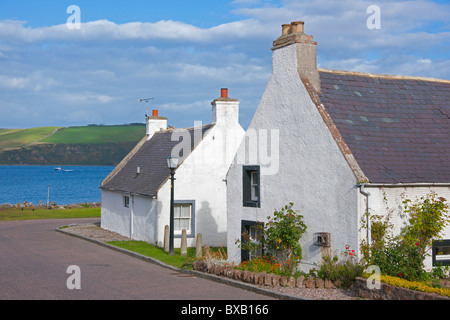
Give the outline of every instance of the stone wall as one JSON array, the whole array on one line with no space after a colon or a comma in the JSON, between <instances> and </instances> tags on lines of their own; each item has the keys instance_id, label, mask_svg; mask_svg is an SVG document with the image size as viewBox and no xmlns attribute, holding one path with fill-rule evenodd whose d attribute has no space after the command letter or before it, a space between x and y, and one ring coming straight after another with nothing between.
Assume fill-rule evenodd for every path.
<instances>
[{"instance_id":1,"label":"stone wall","mask_svg":"<svg viewBox=\"0 0 450 320\"><path fill-rule=\"evenodd\" d=\"M258 273L246 271L205 262L202 260L198 260L193 263L193 269L197 271L204 272L215 275L227 277L231 279L245 282L250 284L268 286L280 286L302 288L320 288L331 289L340 287L340 283L318 278L300 276L299 278L289 277L276 275L263 272ZM369 289L367 286L367 279L363 278L356 278L354 286L355 295L364 299L377 300L450 300L450 297L443 296L435 293L429 293L393 286L382 282L380 289Z\"/></svg>"},{"instance_id":2,"label":"stone wall","mask_svg":"<svg viewBox=\"0 0 450 320\"><path fill-rule=\"evenodd\" d=\"M419 291L413 290L406 288L399 287L384 283L381 283L380 289L369 289L367 286L367 279L363 278L356 278L354 287L355 289L355 294L360 297L373 300L450 300L450 297L443 296L435 293L430 293Z\"/></svg>"},{"instance_id":3,"label":"stone wall","mask_svg":"<svg viewBox=\"0 0 450 320\"><path fill-rule=\"evenodd\" d=\"M193 265L194 270L222 276L256 285L272 286L272 287L280 285L281 286L303 288L321 288L330 289L339 287L341 283L334 283L329 280L325 280L318 278L311 277L305 278L303 275L297 278L277 275L264 272L258 272L260 273L240 270L234 268L208 263L201 260L196 260Z\"/></svg>"}]
</instances>

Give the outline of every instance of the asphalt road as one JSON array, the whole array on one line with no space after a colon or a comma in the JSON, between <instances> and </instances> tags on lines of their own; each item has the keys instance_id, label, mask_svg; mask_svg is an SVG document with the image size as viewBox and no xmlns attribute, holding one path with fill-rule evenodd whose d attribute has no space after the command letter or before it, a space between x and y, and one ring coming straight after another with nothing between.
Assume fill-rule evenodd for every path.
<instances>
[{"instance_id":1,"label":"asphalt road","mask_svg":"<svg viewBox=\"0 0 450 320\"><path fill-rule=\"evenodd\" d=\"M117 300L235 300L263 300L272 298L266 296L194 276L177 272L130 256L84 240L55 231L55 228L72 223L95 222L99 219L79 219L75 220L35 220L0 222L0 300ZM69 284L80 284L80 288L69 289L67 283L69 278ZM79 272L68 271L69 266L79 266Z\"/></svg>"}]
</instances>

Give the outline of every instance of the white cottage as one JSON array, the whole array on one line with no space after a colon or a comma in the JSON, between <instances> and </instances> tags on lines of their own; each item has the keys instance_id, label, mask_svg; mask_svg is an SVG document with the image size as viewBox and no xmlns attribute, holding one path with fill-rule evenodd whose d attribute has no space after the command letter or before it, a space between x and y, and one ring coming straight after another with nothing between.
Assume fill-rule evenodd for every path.
<instances>
[{"instance_id":1,"label":"white cottage","mask_svg":"<svg viewBox=\"0 0 450 320\"><path fill-rule=\"evenodd\" d=\"M319 263L323 252L340 253L348 245L357 252L362 239L366 239L366 233L361 227L361 221L367 209L371 214L385 214L391 211L397 231L407 219L402 211L401 193L412 200L433 191L450 200L450 80L385 75L318 69L316 63L316 42L303 32L303 21L282 25L282 35L274 41L272 50L273 68L272 75L227 176L228 218L228 254L231 261L239 262L247 256L236 244L245 230L252 232L255 223L267 221L266 217L291 201L304 217L308 232L301 238L303 253L302 268L306 270ZM429 268L434 260L450 264L450 227L443 234L444 240L426 263Z\"/></svg>"},{"instance_id":2,"label":"white cottage","mask_svg":"<svg viewBox=\"0 0 450 320\"><path fill-rule=\"evenodd\" d=\"M102 228L116 232L136 240L141 240L160 246L164 243L164 227L169 224L171 193L170 173L166 160L169 156L181 158L175 174L174 195L175 202L174 213L175 236L174 247L180 247L182 229L187 230L188 246L195 246L195 238L198 233L202 234L203 244L214 246L225 246L227 229L226 174L230 164L245 132L239 123L239 100L228 98L228 89L221 89L221 97L212 101L212 123L207 125L196 124L192 127L179 129L167 128L167 118L159 117L156 110L147 120L147 134L111 173L104 180L101 185L102 202L101 223Z\"/></svg>"}]
</instances>

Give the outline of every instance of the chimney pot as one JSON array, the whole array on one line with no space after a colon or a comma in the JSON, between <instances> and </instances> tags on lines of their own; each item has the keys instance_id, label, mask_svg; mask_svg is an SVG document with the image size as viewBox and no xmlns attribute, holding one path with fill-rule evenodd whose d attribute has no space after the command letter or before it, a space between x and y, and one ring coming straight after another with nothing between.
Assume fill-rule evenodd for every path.
<instances>
[{"instance_id":1,"label":"chimney pot","mask_svg":"<svg viewBox=\"0 0 450 320\"><path fill-rule=\"evenodd\" d=\"M158 117L158 110L153 110L152 113L153 118L154 117Z\"/></svg>"},{"instance_id":2,"label":"chimney pot","mask_svg":"<svg viewBox=\"0 0 450 320\"><path fill-rule=\"evenodd\" d=\"M292 29L291 30L292 25L290 24L282 24L282 35L286 35L291 33Z\"/></svg>"},{"instance_id":3,"label":"chimney pot","mask_svg":"<svg viewBox=\"0 0 450 320\"><path fill-rule=\"evenodd\" d=\"M226 88L222 88L221 91L221 97L224 98L228 97L228 89Z\"/></svg>"},{"instance_id":4,"label":"chimney pot","mask_svg":"<svg viewBox=\"0 0 450 320\"><path fill-rule=\"evenodd\" d=\"M304 33L304 22L302 21L291 22L292 29L292 33Z\"/></svg>"}]
</instances>

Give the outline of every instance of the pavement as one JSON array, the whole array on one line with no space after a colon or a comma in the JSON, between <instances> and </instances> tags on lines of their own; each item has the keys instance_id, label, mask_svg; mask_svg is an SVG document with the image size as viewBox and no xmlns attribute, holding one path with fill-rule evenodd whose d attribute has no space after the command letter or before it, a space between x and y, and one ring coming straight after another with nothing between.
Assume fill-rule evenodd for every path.
<instances>
[{"instance_id":1,"label":"pavement","mask_svg":"<svg viewBox=\"0 0 450 320\"><path fill-rule=\"evenodd\" d=\"M91 223L92 219L71 219L67 220L33 220L0 222L0 300L175 300L184 301L207 300L235 300L258 301L280 299L280 297L247 287L228 279L213 279L212 275L207 275L192 271L182 270L162 264L161 262L110 246L101 242L65 233L63 229L56 232L57 228L72 223ZM80 289L69 289L69 283L78 272L71 271L71 265L79 268Z\"/></svg>"}]
</instances>

